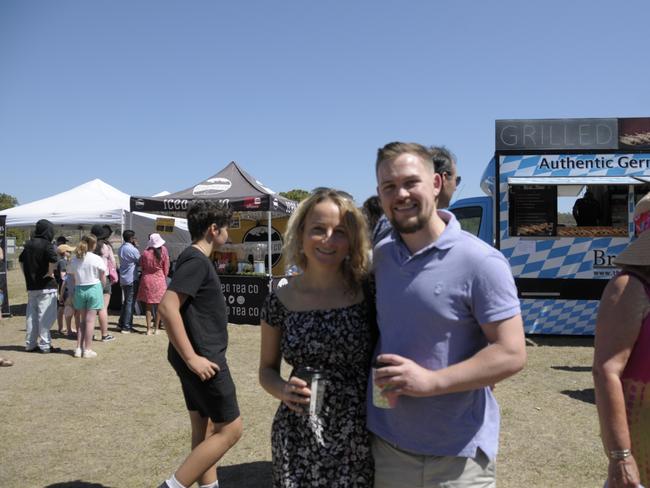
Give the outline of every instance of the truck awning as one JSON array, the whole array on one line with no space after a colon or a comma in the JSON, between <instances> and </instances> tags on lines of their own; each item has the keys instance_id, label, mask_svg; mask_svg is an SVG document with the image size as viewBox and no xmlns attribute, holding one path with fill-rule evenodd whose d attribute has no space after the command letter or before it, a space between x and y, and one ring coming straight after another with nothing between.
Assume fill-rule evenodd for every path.
<instances>
[{"instance_id":1,"label":"truck awning","mask_svg":"<svg viewBox=\"0 0 650 488\"><path fill-rule=\"evenodd\" d=\"M650 177L614 176L589 176L571 177L549 176L545 177L541 176L535 177L508 177L508 184L511 185L599 185L639 185L645 182L650 182Z\"/></svg>"}]
</instances>

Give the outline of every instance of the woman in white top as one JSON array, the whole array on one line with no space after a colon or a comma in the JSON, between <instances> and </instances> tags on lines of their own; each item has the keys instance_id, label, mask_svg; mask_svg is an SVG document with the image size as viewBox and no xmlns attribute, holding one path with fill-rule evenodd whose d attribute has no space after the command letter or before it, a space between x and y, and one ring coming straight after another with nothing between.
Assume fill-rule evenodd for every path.
<instances>
[{"instance_id":1,"label":"woman in white top","mask_svg":"<svg viewBox=\"0 0 650 488\"><path fill-rule=\"evenodd\" d=\"M74 357L92 358L98 355L91 349L95 319L98 311L104 307L103 288L106 281L106 275L107 269L104 260L99 256L93 253L97 242L96 238L92 235L84 235L76 249L68 269L69 273L73 275L75 283L74 294L74 308L80 311L81 321L77 335L77 346L74 353Z\"/></svg>"}]
</instances>

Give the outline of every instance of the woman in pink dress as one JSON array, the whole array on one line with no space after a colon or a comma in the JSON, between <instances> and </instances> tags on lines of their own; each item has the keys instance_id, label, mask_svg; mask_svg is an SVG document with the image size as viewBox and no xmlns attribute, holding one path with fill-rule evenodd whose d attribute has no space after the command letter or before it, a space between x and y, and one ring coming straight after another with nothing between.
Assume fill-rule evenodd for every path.
<instances>
[{"instance_id":1,"label":"woman in pink dress","mask_svg":"<svg viewBox=\"0 0 650 488\"><path fill-rule=\"evenodd\" d=\"M151 327L152 315L155 314L154 321L154 333L157 333L160 321L159 314L155 313L157 306L160 302L166 290L167 286L166 278L169 271L169 267L170 263L167 249L162 245L166 244L164 240L157 232L150 235L146 250L142 254L140 260L141 273L140 282L138 290L137 300L145 303L146 307L145 317L147 330L147 336L152 334Z\"/></svg>"}]
</instances>

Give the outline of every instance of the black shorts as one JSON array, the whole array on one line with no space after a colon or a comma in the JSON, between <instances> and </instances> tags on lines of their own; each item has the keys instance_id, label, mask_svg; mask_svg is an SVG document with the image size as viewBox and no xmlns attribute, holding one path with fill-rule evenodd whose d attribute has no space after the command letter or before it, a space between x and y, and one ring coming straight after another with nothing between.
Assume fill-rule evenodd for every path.
<instances>
[{"instance_id":1,"label":"black shorts","mask_svg":"<svg viewBox=\"0 0 650 488\"><path fill-rule=\"evenodd\" d=\"M240 412L237 401L235 385L227 367L224 368L210 380L203 381L184 364L182 365L171 363L179 377L187 409L191 411L198 411L202 417L208 417L215 423L225 423L233 421L240 416Z\"/></svg>"}]
</instances>

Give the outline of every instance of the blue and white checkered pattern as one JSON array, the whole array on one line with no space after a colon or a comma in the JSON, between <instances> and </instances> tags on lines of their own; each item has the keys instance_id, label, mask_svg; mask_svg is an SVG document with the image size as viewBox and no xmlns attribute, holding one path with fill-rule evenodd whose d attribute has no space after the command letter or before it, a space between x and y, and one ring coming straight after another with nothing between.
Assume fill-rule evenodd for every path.
<instances>
[{"instance_id":1,"label":"blue and white checkered pattern","mask_svg":"<svg viewBox=\"0 0 650 488\"><path fill-rule=\"evenodd\" d=\"M595 327L598 301L578 300L521 299L521 304L524 326L526 334L550 334L573 335L593 335Z\"/></svg>"},{"instance_id":2,"label":"blue and white checkered pattern","mask_svg":"<svg viewBox=\"0 0 650 488\"><path fill-rule=\"evenodd\" d=\"M650 176L648 170L629 168L607 168L595 170L575 169L542 169L538 167L541 159L554 160L569 157L575 159L613 158L612 154L604 155L589 154L585 155L546 155L502 156L500 160L500 178L499 185L501 250L510 263L514 277L520 278L609 279L614 269L594 268L594 250L603 251L606 256L616 256L631 242L629 237L593 238L580 238L562 237L538 239L509 237L508 177L557 176ZM581 335L593 334L599 301L576 300L522 299L521 303L526 333ZM629 158L649 158L648 154L628 154ZM629 213L633 212L633 192L630 190ZM629 236L634 235L634 227L630 216Z\"/></svg>"}]
</instances>

